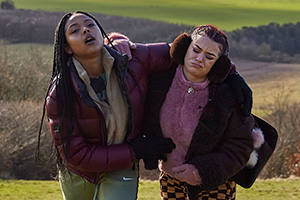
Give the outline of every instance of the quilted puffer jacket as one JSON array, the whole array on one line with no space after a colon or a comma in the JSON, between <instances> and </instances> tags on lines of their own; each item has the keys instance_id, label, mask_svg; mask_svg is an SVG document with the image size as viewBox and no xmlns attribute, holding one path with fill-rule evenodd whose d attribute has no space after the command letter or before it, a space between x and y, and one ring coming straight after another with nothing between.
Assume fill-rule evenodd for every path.
<instances>
[{"instance_id":1,"label":"quilted puffer jacket","mask_svg":"<svg viewBox=\"0 0 300 200\"><path fill-rule=\"evenodd\" d=\"M128 142L142 134L140 130L145 98L146 97L148 76L150 74L167 69L171 66L171 60L169 54L169 45L165 43L144 45L137 44L137 49L132 50L133 59L128 62L127 56L121 55L116 51L106 45L105 47L108 51L115 59L113 67L116 70L121 90L128 104L129 114L127 125L127 131L124 143L118 144L107 145L106 140L107 136L104 117L100 110L88 94L86 86L79 77L72 61L70 60L69 64L71 79L71 84L75 91L74 98L75 118L74 129L72 133L67 162L64 162L69 170L85 178L92 183L98 183L100 173L128 168L132 165L132 157L130 154L130 147ZM57 110L56 91L54 83L49 92L46 102L46 111L49 121L51 135L56 146L64 159L64 152L62 149L68 128L67 119L61 119Z\"/></svg>"}]
</instances>

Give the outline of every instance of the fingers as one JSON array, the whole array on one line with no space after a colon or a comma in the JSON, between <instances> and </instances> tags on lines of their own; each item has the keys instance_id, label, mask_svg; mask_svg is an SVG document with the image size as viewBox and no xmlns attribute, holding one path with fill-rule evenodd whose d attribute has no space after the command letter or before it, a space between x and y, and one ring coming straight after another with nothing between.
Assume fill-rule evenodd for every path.
<instances>
[{"instance_id":1,"label":"fingers","mask_svg":"<svg viewBox=\"0 0 300 200\"><path fill-rule=\"evenodd\" d=\"M176 172L175 174L175 178L181 181L186 182L186 176L185 171L179 171L181 172Z\"/></svg>"},{"instance_id":2,"label":"fingers","mask_svg":"<svg viewBox=\"0 0 300 200\"><path fill-rule=\"evenodd\" d=\"M179 180L184 180L184 173L186 169L185 164L175 167L173 167L172 170L175 174L175 178Z\"/></svg>"},{"instance_id":3,"label":"fingers","mask_svg":"<svg viewBox=\"0 0 300 200\"><path fill-rule=\"evenodd\" d=\"M128 60L131 60L132 58L131 50L130 43L131 42L126 42L128 43L124 43L123 49L124 51L123 52L128 56Z\"/></svg>"},{"instance_id":4,"label":"fingers","mask_svg":"<svg viewBox=\"0 0 300 200\"><path fill-rule=\"evenodd\" d=\"M119 39L114 41L113 40L113 44L118 51L122 54L126 54L127 55L129 60L133 59L132 58L131 49L132 49L136 48L134 43L131 42L127 40L123 39Z\"/></svg>"},{"instance_id":5,"label":"fingers","mask_svg":"<svg viewBox=\"0 0 300 200\"><path fill-rule=\"evenodd\" d=\"M186 169L186 164L181 165L176 167L173 167L172 170L174 173L181 173L185 171Z\"/></svg>"},{"instance_id":6,"label":"fingers","mask_svg":"<svg viewBox=\"0 0 300 200\"><path fill-rule=\"evenodd\" d=\"M136 49L137 48L135 43L134 43L130 41L129 42L130 49Z\"/></svg>"},{"instance_id":7,"label":"fingers","mask_svg":"<svg viewBox=\"0 0 300 200\"><path fill-rule=\"evenodd\" d=\"M125 51L126 53L125 47L120 45L119 45L115 47L117 48L116 49L122 54L126 54Z\"/></svg>"}]
</instances>

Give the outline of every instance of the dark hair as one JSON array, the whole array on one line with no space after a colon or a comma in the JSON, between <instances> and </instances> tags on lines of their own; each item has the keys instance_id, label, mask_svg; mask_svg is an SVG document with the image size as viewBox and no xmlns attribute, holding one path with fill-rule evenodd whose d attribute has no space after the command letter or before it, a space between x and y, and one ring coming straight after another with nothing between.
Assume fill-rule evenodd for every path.
<instances>
[{"instance_id":1,"label":"dark hair","mask_svg":"<svg viewBox=\"0 0 300 200\"><path fill-rule=\"evenodd\" d=\"M212 40L219 44L220 44L220 55L218 56L228 56L229 52L228 38L227 38L226 34L215 26L213 25L202 25L194 29L194 30L191 35L192 40L196 39L197 35L206 35Z\"/></svg>"},{"instance_id":2,"label":"dark hair","mask_svg":"<svg viewBox=\"0 0 300 200\"><path fill-rule=\"evenodd\" d=\"M47 91L45 100L44 101L43 110L38 137L38 143L36 153L36 159L40 159L40 142L42 129L45 113L46 99L50 90L55 83L56 93L57 109L61 120L64 119L68 119L68 122L62 121L62 123L68 124L68 128L67 135L62 138L66 138L64 139L66 140L61 142L64 144L63 149L66 161L67 161L69 149L71 133L72 133L74 126L76 122L74 115L74 109L73 96L74 92L71 83L70 73L68 67L68 62L71 56L65 52L65 46L67 42L65 35L65 26L70 17L75 14L80 13L85 15L93 19L101 31L104 38L105 36L114 49L114 47L106 34L104 30L96 18L90 14L82 11L77 11L73 13L68 13L63 16L59 22L57 27L55 31L54 46L54 51L53 66L50 84ZM61 164L61 158L57 155L58 160L57 161L60 166Z\"/></svg>"}]
</instances>

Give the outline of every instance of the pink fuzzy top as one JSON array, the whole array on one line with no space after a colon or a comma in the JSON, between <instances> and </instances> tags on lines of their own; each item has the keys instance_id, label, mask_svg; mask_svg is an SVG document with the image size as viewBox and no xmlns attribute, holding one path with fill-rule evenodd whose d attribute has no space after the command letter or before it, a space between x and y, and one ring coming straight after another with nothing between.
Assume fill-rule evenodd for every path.
<instances>
[{"instance_id":1,"label":"pink fuzzy top","mask_svg":"<svg viewBox=\"0 0 300 200\"><path fill-rule=\"evenodd\" d=\"M176 147L171 153L167 155L167 162L161 162L160 168L170 175L174 177L175 175L172 170L172 168L183 164L195 129L198 123L200 117L204 108L208 101L208 87L209 81L207 78L204 82L198 83L192 83L186 79L183 73L183 67L179 66L177 70L170 89L167 94L166 99L161 109L160 116L160 120L162 131L164 137L170 137L176 145ZM194 93L189 93L187 92L191 85L193 85Z\"/></svg>"}]
</instances>

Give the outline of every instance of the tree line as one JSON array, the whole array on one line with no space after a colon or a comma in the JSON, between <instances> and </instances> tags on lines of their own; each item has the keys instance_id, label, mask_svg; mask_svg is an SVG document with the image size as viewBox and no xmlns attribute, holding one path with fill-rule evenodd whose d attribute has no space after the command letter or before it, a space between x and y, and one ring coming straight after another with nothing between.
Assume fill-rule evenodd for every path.
<instances>
[{"instance_id":1,"label":"tree line","mask_svg":"<svg viewBox=\"0 0 300 200\"><path fill-rule=\"evenodd\" d=\"M231 44L231 55L234 56L248 59L253 60L268 61L273 62L300 63L300 22L295 24L289 23L281 25L277 23L270 23L269 25L254 27L244 27L241 29L233 31L229 33Z\"/></svg>"}]
</instances>

